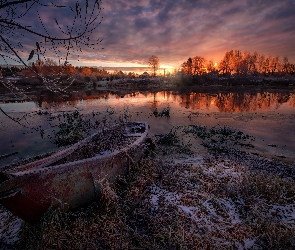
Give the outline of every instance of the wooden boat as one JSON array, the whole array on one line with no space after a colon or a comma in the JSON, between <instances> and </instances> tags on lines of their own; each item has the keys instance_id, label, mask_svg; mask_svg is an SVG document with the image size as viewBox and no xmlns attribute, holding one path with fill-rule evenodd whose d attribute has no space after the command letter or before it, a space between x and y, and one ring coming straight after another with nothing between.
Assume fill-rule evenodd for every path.
<instances>
[{"instance_id":1,"label":"wooden boat","mask_svg":"<svg viewBox=\"0 0 295 250\"><path fill-rule=\"evenodd\" d=\"M46 158L17 167L13 169L0 172L0 203L14 214L30 223L34 223L38 221L50 207L59 207L64 210L75 208L96 199L101 195L102 181L115 182L118 176L126 174L131 163L135 163L139 161L145 149L144 142L148 132L148 125L144 122L131 122L109 129L102 130L79 142Z\"/></svg>"}]
</instances>

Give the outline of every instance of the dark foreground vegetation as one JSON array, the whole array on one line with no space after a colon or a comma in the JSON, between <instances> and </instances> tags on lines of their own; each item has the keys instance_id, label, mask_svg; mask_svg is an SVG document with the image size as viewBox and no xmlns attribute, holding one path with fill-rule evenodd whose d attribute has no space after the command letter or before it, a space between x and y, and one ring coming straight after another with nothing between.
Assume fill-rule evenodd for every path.
<instances>
[{"instance_id":1,"label":"dark foreground vegetation","mask_svg":"<svg viewBox=\"0 0 295 250\"><path fill-rule=\"evenodd\" d=\"M292 167L257 156L243 152L244 147L251 147L252 137L226 127L212 128L194 127L178 127L165 134L150 139L149 151L139 164L132 166L127 176L121 177L114 186L101 179L103 188L101 199L76 211L64 212L57 210L48 212L41 222L35 225L23 223L17 248L30 249L217 249L294 249L295 175L294 171L285 172ZM198 155L194 150L194 143L202 143L209 150L207 155Z\"/></svg>"}]
</instances>

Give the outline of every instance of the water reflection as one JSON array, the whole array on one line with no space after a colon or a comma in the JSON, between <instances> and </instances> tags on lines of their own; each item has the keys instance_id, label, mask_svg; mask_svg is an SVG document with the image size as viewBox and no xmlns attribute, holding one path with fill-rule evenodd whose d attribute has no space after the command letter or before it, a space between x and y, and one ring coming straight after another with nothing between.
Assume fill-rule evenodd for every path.
<instances>
[{"instance_id":1,"label":"water reflection","mask_svg":"<svg viewBox=\"0 0 295 250\"><path fill-rule=\"evenodd\" d=\"M129 114L131 120L147 121L150 126L149 136L166 133L175 126L196 124L209 127L218 126L228 126L240 130L257 138L255 148L261 152L268 152L272 155L281 155L294 159L295 145L295 133L294 129L295 109L295 92L286 90L273 90L269 89L264 91L207 91L187 91L183 92L177 91L141 91L123 92L101 91L97 90L74 92L66 96L58 96L52 93L44 92L32 98L33 102L5 103L0 104L1 108L14 118L22 118L21 122L28 127L21 126L0 112L0 121L1 127L0 136L1 140L0 149L0 155L18 152L17 157L25 157L51 151L57 149L48 136L53 135L51 117L58 117L60 111L71 111L78 108L83 114L92 117L94 111L97 119L104 118L111 111L117 116ZM168 107L171 109L170 117L153 116L154 109L161 111ZM42 128L46 133L47 137L41 138L40 133L26 127ZM47 115L39 115L39 109L46 109L47 113ZM267 147L275 143L277 147ZM5 164L2 158L0 165ZM11 156L7 161L14 160Z\"/></svg>"},{"instance_id":2,"label":"water reflection","mask_svg":"<svg viewBox=\"0 0 295 250\"><path fill-rule=\"evenodd\" d=\"M295 108L295 94L287 92L278 92L270 91L246 93L236 92L214 93L198 92L184 93L186 94L171 91L151 92L133 92L125 94L117 93L106 91L90 91L86 92L77 92L65 97L66 96L58 96L51 94L37 96L34 100L37 106L43 109L50 109L54 111L62 110L68 107L73 107L89 105L91 106L108 105L122 106L123 105L129 104L141 106L147 106L150 110L154 110L162 105L167 103L172 106L184 108L190 110L205 110L211 112L231 112L235 113L244 112L270 111L279 109L283 105L285 110L289 108L291 109Z\"/></svg>"},{"instance_id":3,"label":"water reflection","mask_svg":"<svg viewBox=\"0 0 295 250\"><path fill-rule=\"evenodd\" d=\"M203 93L193 93L181 96L181 106L185 107L185 108L194 110L203 109L207 109L209 110L216 107L219 112L244 112L265 111L277 109L284 103L293 108L295 107L295 94L273 93L268 92L249 94L251 93L234 93L219 93L215 95L210 95Z\"/></svg>"}]
</instances>

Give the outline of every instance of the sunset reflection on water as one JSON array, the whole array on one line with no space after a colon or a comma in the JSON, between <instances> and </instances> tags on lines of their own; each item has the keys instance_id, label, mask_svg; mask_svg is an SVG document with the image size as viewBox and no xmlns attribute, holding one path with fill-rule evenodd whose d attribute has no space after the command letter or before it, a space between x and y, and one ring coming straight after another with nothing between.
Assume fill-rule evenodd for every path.
<instances>
[{"instance_id":1,"label":"sunset reflection on water","mask_svg":"<svg viewBox=\"0 0 295 250\"><path fill-rule=\"evenodd\" d=\"M247 91L186 92L162 91L158 92L144 91L139 91L120 93L93 90L72 93L68 97L49 94L41 94L33 98L31 102L13 103L1 103L0 107L11 116L23 117L26 113L25 124L29 126L41 127L45 130L46 134L50 134L52 129L45 117L37 115L36 111L40 110L49 112L49 116L55 116L61 112L77 110L85 115L95 112L99 113L101 117L111 110L116 116L128 111L131 120L147 121L150 126L149 135L168 133L175 126L184 126L192 124L203 126L228 126L256 137L255 146L255 152L287 157L295 160L295 91L270 90L264 91ZM24 157L28 155L36 155L45 151L56 150L55 146L47 138L41 139L39 133L23 127L0 114L1 127L0 136L2 143L0 147L0 155L9 154L16 151L20 153L16 157ZM153 115L154 109L160 111L170 106L170 117L164 117L160 118ZM276 147L268 147L272 144L276 144ZM0 166L5 163L0 161Z\"/></svg>"},{"instance_id":2,"label":"sunset reflection on water","mask_svg":"<svg viewBox=\"0 0 295 250\"><path fill-rule=\"evenodd\" d=\"M84 93L71 96L67 98L59 98L47 96L42 96L33 100L39 108L57 111L67 108L78 107L89 108L109 105L118 108L128 105L143 106L150 107L151 109L155 109L167 104L171 105L172 108L183 108L194 111L219 112L231 112L235 113L244 112L248 112L271 111L283 109L285 110L289 108L291 112L295 107L295 93L289 93L265 92L259 93L239 93L235 92L223 93L195 93L195 92L184 94L176 93L171 91L153 92L135 92L127 94L118 94L107 92L92 92L87 95Z\"/></svg>"}]
</instances>

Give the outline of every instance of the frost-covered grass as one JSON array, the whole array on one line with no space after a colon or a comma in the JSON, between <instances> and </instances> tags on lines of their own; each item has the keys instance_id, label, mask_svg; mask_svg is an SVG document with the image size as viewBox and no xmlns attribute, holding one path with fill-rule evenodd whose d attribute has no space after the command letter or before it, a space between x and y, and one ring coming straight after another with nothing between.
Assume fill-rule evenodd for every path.
<instances>
[{"instance_id":1,"label":"frost-covered grass","mask_svg":"<svg viewBox=\"0 0 295 250\"><path fill-rule=\"evenodd\" d=\"M127 176L119 180L118 184L111 186L107 183L103 184L103 196L101 200L79 210L63 213L59 211L50 211L39 224L32 226L24 224L22 228L18 247L22 248L47 249L295 249L295 176L283 174L284 165L277 166L277 162L269 161L254 155L247 154L237 151L229 150L225 153L201 155L194 153L193 145L188 144L184 145L181 140L176 140L177 133L170 132L167 137L159 137L170 143L157 144L155 149L137 165L132 168ZM183 154L190 145L189 154ZM284 166L291 168L295 166Z\"/></svg>"},{"instance_id":2,"label":"frost-covered grass","mask_svg":"<svg viewBox=\"0 0 295 250\"><path fill-rule=\"evenodd\" d=\"M211 157L202 159L194 160L190 163L176 163L165 164L162 169L162 180L152 184L149 188L149 194L144 201L141 209L146 213L150 213L149 219L153 225L161 225L158 232L165 238L167 249L169 244L177 248L198 249L248 249L252 248L259 249L291 249L295 247L294 229L295 201L294 181L290 179L281 179L272 174L255 171L229 161L221 161Z\"/></svg>"}]
</instances>

